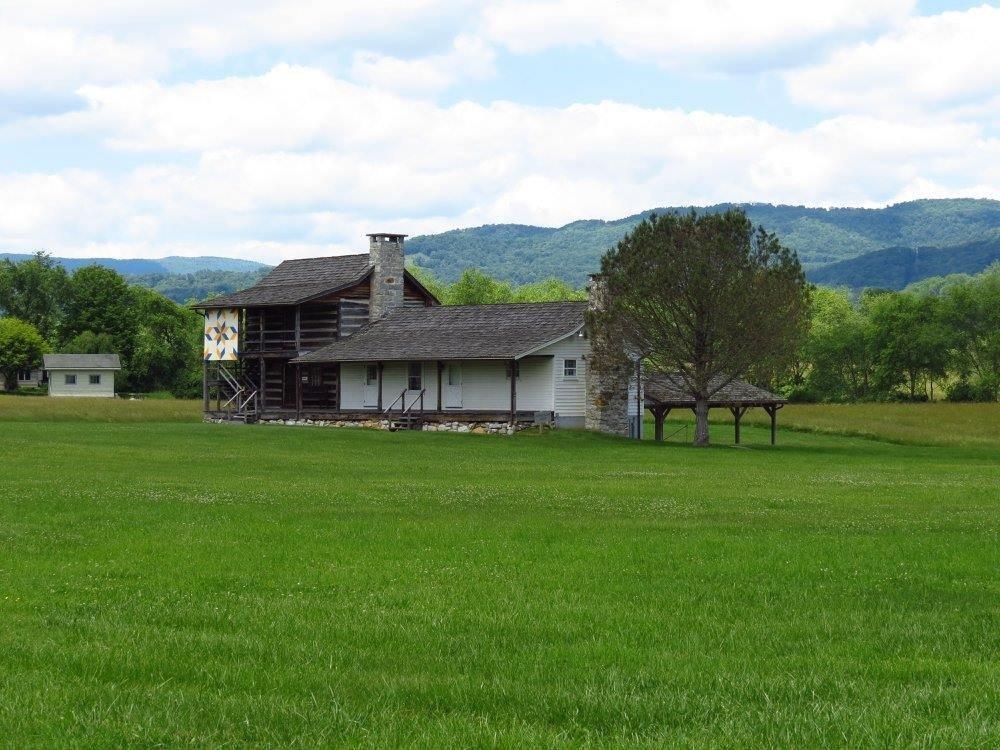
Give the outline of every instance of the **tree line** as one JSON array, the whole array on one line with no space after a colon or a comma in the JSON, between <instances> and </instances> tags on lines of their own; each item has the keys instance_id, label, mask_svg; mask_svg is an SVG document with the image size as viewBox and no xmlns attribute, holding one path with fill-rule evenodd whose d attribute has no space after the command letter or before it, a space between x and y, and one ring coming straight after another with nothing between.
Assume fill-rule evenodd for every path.
<instances>
[{"instance_id":1,"label":"tree line","mask_svg":"<svg viewBox=\"0 0 1000 750\"><path fill-rule=\"evenodd\" d=\"M814 288L808 332L792 366L772 378L790 399L804 401L925 400L942 396L955 401L996 401L1000 392L1000 262L976 276L951 277L946 283L934 283L933 278L902 292L874 289L865 290L855 300L845 291L819 287Z\"/></svg>"},{"instance_id":2,"label":"tree line","mask_svg":"<svg viewBox=\"0 0 1000 750\"><path fill-rule=\"evenodd\" d=\"M981 274L926 281L905 291L867 290L856 297L846 291L813 286L805 331L780 365L756 366L746 377L795 401L923 400L944 397L955 400L996 401L1000 392L1000 263ZM43 352L89 353L118 352L123 361L122 390L133 392L166 390L177 395L196 396L200 391L202 316L143 286L131 285L115 271L99 266L87 266L70 273L43 254L21 263L0 260L0 373L10 388L18 370L39 367ZM586 300L586 292L556 278L522 285L498 280L479 270L465 270L455 283L444 283L427 270L414 266L409 269L446 305Z\"/></svg>"},{"instance_id":3,"label":"tree line","mask_svg":"<svg viewBox=\"0 0 1000 750\"><path fill-rule=\"evenodd\" d=\"M16 386L16 372L41 366L42 353L119 353L123 369L119 378L120 390L131 392L169 391L178 397L200 393L200 364L203 330L202 316L145 287L129 285L119 273L99 265L84 266L70 273L44 253L40 253L30 260L18 263L0 260L0 372L9 390Z\"/></svg>"}]
</instances>

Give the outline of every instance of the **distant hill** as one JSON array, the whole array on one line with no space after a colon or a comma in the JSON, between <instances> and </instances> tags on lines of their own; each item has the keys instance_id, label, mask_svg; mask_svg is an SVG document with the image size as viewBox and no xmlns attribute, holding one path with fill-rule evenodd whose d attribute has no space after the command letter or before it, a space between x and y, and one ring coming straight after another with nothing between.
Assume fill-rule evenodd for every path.
<instances>
[{"instance_id":1,"label":"distant hill","mask_svg":"<svg viewBox=\"0 0 1000 750\"><path fill-rule=\"evenodd\" d=\"M829 286L844 286L856 289L875 287L900 290L915 282L931 277L946 276L954 274L975 274L981 272L994 262L1000 259L1000 235L990 239L946 247L926 247L916 248L898 247L888 248L810 270L807 275L812 282Z\"/></svg>"},{"instance_id":2,"label":"distant hill","mask_svg":"<svg viewBox=\"0 0 1000 750\"><path fill-rule=\"evenodd\" d=\"M209 256L190 257L170 256L165 258L153 259L76 258L52 257L55 261L70 271L83 266L92 265L101 265L112 269L123 275L158 274L186 274L209 271L249 272L270 267L265 264L248 260ZM0 253L0 259L9 259L15 262L19 262L30 259L34 255L26 253Z\"/></svg>"},{"instance_id":3,"label":"distant hill","mask_svg":"<svg viewBox=\"0 0 1000 750\"><path fill-rule=\"evenodd\" d=\"M1000 235L1000 200L949 199L912 201L878 209L840 208L829 209L767 204L722 204L694 209L703 212L716 212L740 205L754 222L777 234L783 243L797 251L811 279L822 283L855 287L878 286L898 288L928 276L978 272L992 261ZM522 284L554 277L582 287L590 274L597 270L601 256L640 221L654 212L690 211L693 207L666 207L611 221L581 220L556 228L511 224L490 225L410 238L407 242L407 259L430 271L447 283L456 280L464 269L477 268L501 280ZM243 288L255 282L270 266L253 261L220 257L172 257L158 259L54 258L69 270L95 263L112 268L133 281L151 287L179 302ZM0 257L19 261L32 257L28 254L0 253Z\"/></svg>"},{"instance_id":4,"label":"distant hill","mask_svg":"<svg viewBox=\"0 0 1000 750\"><path fill-rule=\"evenodd\" d=\"M829 209L766 204L721 204L695 209L708 212L720 211L738 205L746 210L752 221L779 235L784 244L797 250L804 265L810 269L890 247L933 247L943 248L1000 236L1000 200L949 199L912 201L878 209L840 208ZM689 211L692 207L671 207L652 210L613 221L581 220L556 228L509 224L454 230L439 234L415 237L407 241L408 258L446 281L454 281L465 268L478 268L494 276L520 284L554 276L580 286L598 266L601 255L635 225L653 212Z\"/></svg>"},{"instance_id":5,"label":"distant hill","mask_svg":"<svg viewBox=\"0 0 1000 750\"><path fill-rule=\"evenodd\" d=\"M201 300L220 294L225 294L251 287L271 270L271 266L263 266L257 270L247 271L222 271L202 270L194 273L176 274L164 274L160 273L131 275L125 275L125 279L130 283L150 288L181 304Z\"/></svg>"}]
</instances>

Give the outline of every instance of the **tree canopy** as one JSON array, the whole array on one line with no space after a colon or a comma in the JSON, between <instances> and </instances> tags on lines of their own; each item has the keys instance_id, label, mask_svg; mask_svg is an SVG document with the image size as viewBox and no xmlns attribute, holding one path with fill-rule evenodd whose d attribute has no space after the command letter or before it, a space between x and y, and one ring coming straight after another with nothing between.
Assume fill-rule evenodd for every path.
<instances>
[{"instance_id":1,"label":"tree canopy","mask_svg":"<svg viewBox=\"0 0 1000 750\"><path fill-rule=\"evenodd\" d=\"M35 327L29 323L12 317L0 318L0 374L4 379L5 389L9 391L16 390L18 383L17 375L19 371L36 367L40 364L45 347L44 340Z\"/></svg>"},{"instance_id":2,"label":"tree canopy","mask_svg":"<svg viewBox=\"0 0 1000 750\"><path fill-rule=\"evenodd\" d=\"M644 357L653 368L677 373L696 404L695 444L708 444L708 404L713 394L733 380L748 375L752 368L772 368L792 359L804 334L809 306L809 293L798 257L762 228L754 227L744 212L736 209L717 214L655 215L643 221L602 258L601 281L606 291L606 302L589 316L593 329L609 340L619 341Z\"/></svg>"}]
</instances>

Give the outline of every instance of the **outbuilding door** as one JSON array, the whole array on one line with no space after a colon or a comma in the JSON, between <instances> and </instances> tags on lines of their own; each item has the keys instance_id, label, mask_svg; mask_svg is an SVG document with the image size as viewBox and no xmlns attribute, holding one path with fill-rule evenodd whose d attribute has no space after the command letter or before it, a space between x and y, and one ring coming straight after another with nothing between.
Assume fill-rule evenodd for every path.
<instances>
[{"instance_id":1,"label":"outbuilding door","mask_svg":"<svg viewBox=\"0 0 1000 750\"><path fill-rule=\"evenodd\" d=\"M462 367L461 363L455 362L446 364L442 396L444 404L444 408L461 408L463 404Z\"/></svg>"},{"instance_id":2,"label":"outbuilding door","mask_svg":"<svg viewBox=\"0 0 1000 750\"><path fill-rule=\"evenodd\" d=\"M375 363L365 365L363 397L363 403L365 407L378 407L378 368Z\"/></svg>"}]
</instances>

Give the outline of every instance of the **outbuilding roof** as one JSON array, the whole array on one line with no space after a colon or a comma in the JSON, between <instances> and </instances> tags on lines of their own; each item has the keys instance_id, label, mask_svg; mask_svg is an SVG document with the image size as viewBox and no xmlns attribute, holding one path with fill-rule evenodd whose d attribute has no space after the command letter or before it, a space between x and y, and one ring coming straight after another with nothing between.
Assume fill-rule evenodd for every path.
<instances>
[{"instance_id":1,"label":"outbuilding roof","mask_svg":"<svg viewBox=\"0 0 1000 750\"><path fill-rule=\"evenodd\" d=\"M660 405L681 408L695 406L695 400L688 392L680 374L654 372L648 374L644 380L644 392L647 405ZM715 393L710 400L710 406L760 406L787 403L780 396L741 380L733 380ZM716 378L712 383L713 388L721 382L721 378Z\"/></svg>"},{"instance_id":2,"label":"outbuilding roof","mask_svg":"<svg viewBox=\"0 0 1000 750\"><path fill-rule=\"evenodd\" d=\"M369 253L358 254L283 261L258 283L245 290L205 300L194 304L195 308L238 307L248 307L268 305L296 305L322 295L355 285L364 280L372 270Z\"/></svg>"},{"instance_id":3,"label":"outbuilding roof","mask_svg":"<svg viewBox=\"0 0 1000 750\"><path fill-rule=\"evenodd\" d=\"M43 359L43 365L45 370L77 369L82 370L121 370L119 354L44 354Z\"/></svg>"},{"instance_id":4,"label":"outbuilding roof","mask_svg":"<svg viewBox=\"0 0 1000 750\"><path fill-rule=\"evenodd\" d=\"M537 303L423 307L398 309L382 320L370 323L351 336L293 360L300 363L441 360L497 360L518 359L583 329L586 302Z\"/></svg>"}]
</instances>

